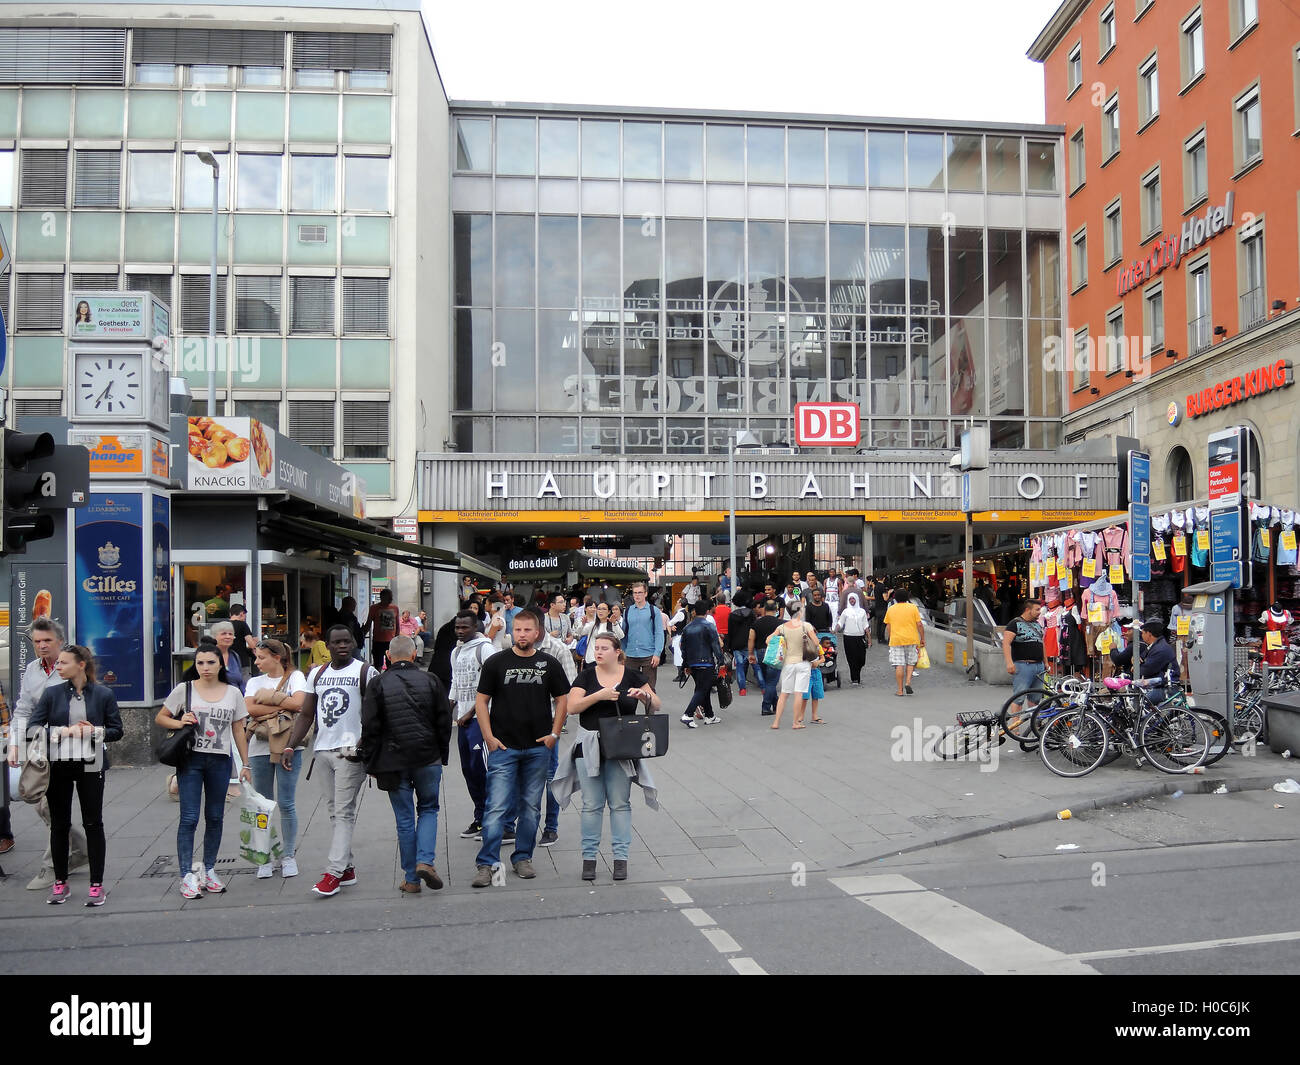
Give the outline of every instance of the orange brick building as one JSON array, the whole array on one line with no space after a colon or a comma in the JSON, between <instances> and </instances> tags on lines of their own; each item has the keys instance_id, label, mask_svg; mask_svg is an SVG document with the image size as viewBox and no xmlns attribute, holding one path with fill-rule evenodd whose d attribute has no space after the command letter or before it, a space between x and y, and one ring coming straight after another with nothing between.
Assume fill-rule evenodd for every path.
<instances>
[{"instance_id":1,"label":"orange brick building","mask_svg":"<svg viewBox=\"0 0 1300 1065\"><path fill-rule=\"evenodd\" d=\"M1067 439L1118 433L1139 437L1153 452L1153 499L1165 503L1204 495L1206 435L1226 425L1248 423L1256 435L1261 465L1261 498L1300 499L1300 430L1289 365L1300 341L1300 13L1284 0L1064 0L1027 54L1044 65L1047 122L1063 125L1067 204L1064 251L1069 279L1065 345Z\"/></svg>"}]
</instances>

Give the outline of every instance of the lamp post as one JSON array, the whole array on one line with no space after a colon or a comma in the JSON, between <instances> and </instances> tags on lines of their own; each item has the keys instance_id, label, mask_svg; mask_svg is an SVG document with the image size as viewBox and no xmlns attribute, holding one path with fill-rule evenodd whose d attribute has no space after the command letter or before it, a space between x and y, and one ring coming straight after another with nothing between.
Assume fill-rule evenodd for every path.
<instances>
[{"instance_id":1,"label":"lamp post","mask_svg":"<svg viewBox=\"0 0 1300 1065\"><path fill-rule=\"evenodd\" d=\"M735 468L735 450L743 446L748 447L757 446L760 442L754 434L746 430L733 430L728 458L730 495L729 528L729 545L731 574L728 604L734 603L735 594L738 578L738 571L736 563L736 544L735 521L736 499Z\"/></svg>"},{"instance_id":2,"label":"lamp post","mask_svg":"<svg viewBox=\"0 0 1300 1065\"><path fill-rule=\"evenodd\" d=\"M216 371L215 326L218 253L219 163L212 149L208 147L199 147L195 153L199 161L212 169L213 181L211 257L210 264L207 362L208 382L206 415L210 418L216 416Z\"/></svg>"}]
</instances>

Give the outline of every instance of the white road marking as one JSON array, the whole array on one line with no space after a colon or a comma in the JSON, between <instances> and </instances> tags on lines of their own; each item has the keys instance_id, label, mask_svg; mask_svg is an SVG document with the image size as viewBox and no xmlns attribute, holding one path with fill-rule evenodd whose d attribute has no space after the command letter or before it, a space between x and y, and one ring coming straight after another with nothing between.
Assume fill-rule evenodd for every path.
<instances>
[{"instance_id":1,"label":"white road marking","mask_svg":"<svg viewBox=\"0 0 1300 1065\"><path fill-rule=\"evenodd\" d=\"M709 941L719 953L736 953L742 949L735 939L723 930L719 928L702 928L701 932Z\"/></svg>"},{"instance_id":2,"label":"white road marking","mask_svg":"<svg viewBox=\"0 0 1300 1065\"><path fill-rule=\"evenodd\" d=\"M885 915L960 961L985 974L1096 974L1096 970L1084 963L1079 956L1069 955L1034 941L1015 930L902 876L888 874L878 877L847 878L854 890L849 892L865 905ZM843 889L848 891L844 884L832 880Z\"/></svg>"},{"instance_id":3,"label":"white road marking","mask_svg":"<svg viewBox=\"0 0 1300 1065\"><path fill-rule=\"evenodd\" d=\"M698 908L687 908L679 911L696 927L699 928L716 925L716 921L712 918L704 911Z\"/></svg>"},{"instance_id":4,"label":"white road marking","mask_svg":"<svg viewBox=\"0 0 1300 1065\"><path fill-rule=\"evenodd\" d=\"M751 958L747 957L740 957L728 959L733 968L741 975L767 975L766 971Z\"/></svg>"},{"instance_id":5,"label":"white road marking","mask_svg":"<svg viewBox=\"0 0 1300 1065\"><path fill-rule=\"evenodd\" d=\"M1154 954L1169 954L1277 942L1300 941L1300 931L1287 932L1249 936L1231 937L1209 940L1139 947L1132 947L1079 953L1068 955L1072 959L1084 961L1112 959Z\"/></svg>"},{"instance_id":6,"label":"white road marking","mask_svg":"<svg viewBox=\"0 0 1300 1065\"><path fill-rule=\"evenodd\" d=\"M674 886L661 886L661 892L670 903L679 906L692 904L692 898L683 890Z\"/></svg>"}]
</instances>

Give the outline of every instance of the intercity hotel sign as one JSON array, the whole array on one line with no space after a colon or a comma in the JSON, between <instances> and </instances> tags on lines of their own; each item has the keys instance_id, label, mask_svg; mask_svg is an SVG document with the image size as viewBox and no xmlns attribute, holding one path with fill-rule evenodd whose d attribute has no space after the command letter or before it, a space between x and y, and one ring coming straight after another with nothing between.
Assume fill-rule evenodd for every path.
<instances>
[{"instance_id":1,"label":"intercity hotel sign","mask_svg":"<svg viewBox=\"0 0 1300 1065\"><path fill-rule=\"evenodd\" d=\"M1181 260L1232 226L1235 192L1229 191L1223 205L1209 207L1203 216L1190 219L1183 224L1178 234L1160 237L1146 256L1120 271L1117 276L1117 295L1121 296L1156 276L1167 268L1177 268Z\"/></svg>"},{"instance_id":2,"label":"intercity hotel sign","mask_svg":"<svg viewBox=\"0 0 1300 1065\"><path fill-rule=\"evenodd\" d=\"M1188 417L1197 418L1221 409L1291 385L1295 380L1290 360L1278 360L1250 372L1225 380L1186 396L1186 413Z\"/></svg>"}]
</instances>

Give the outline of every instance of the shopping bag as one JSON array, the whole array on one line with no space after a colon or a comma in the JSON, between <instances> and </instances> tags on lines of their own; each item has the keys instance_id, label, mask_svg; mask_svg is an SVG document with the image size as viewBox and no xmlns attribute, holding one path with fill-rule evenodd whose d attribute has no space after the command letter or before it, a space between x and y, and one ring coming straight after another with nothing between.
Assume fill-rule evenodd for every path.
<instances>
[{"instance_id":1,"label":"shopping bag","mask_svg":"<svg viewBox=\"0 0 1300 1065\"><path fill-rule=\"evenodd\" d=\"M764 666L783 667L785 655L785 638L780 632L774 632L767 642L763 659Z\"/></svg>"},{"instance_id":2,"label":"shopping bag","mask_svg":"<svg viewBox=\"0 0 1300 1065\"><path fill-rule=\"evenodd\" d=\"M919 648L916 668L921 669L928 669L931 665L927 649L923 646Z\"/></svg>"},{"instance_id":3,"label":"shopping bag","mask_svg":"<svg viewBox=\"0 0 1300 1065\"><path fill-rule=\"evenodd\" d=\"M283 850L276 827L272 823L272 816L276 809L276 803L263 797L247 782L241 785L242 795L239 814L240 856L258 867L282 856Z\"/></svg>"}]
</instances>

